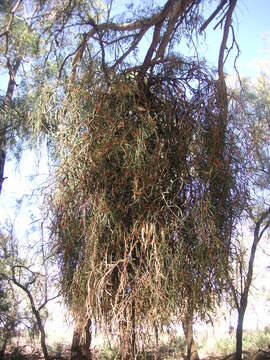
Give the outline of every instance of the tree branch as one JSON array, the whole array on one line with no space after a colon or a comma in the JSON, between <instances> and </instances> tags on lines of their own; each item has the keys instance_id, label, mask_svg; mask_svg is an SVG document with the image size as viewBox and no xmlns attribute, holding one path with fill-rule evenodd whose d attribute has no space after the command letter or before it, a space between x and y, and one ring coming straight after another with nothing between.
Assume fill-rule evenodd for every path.
<instances>
[{"instance_id":1,"label":"tree branch","mask_svg":"<svg viewBox=\"0 0 270 360\"><path fill-rule=\"evenodd\" d=\"M180 18L183 14L183 3L182 1L177 4L176 5L174 10L171 15L169 19L168 25L164 35L163 34L162 40L156 54L156 59L160 58L163 59L166 47L172 34L173 30L178 19L179 16ZM189 1L186 5L185 3L185 8L188 7L189 3L194 1L193 0L189 0Z\"/></svg>"},{"instance_id":2,"label":"tree branch","mask_svg":"<svg viewBox=\"0 0 270 360\"><path fill-rule=\"evenodd\" d=\"M143 27L139 32L135 38L132 44L127 50L115 63L111 68L113 70L124 61L124 60L136 47L149 28L150 27Z\"/></svg>"},{"instance_id":3,"label":"tree branch","mask_svg":"<svg viewBox=\"0 0 270 360\"><path fill-rule=\"evenodd\" d=\"M216 9L205 22L204 22L199 31L201 34L204 31L217 15L224 7L226 3L227 5L228 0L222 0L220 4Z\"/></svg>"},{"instance_id":4,"label":"tree branch","mask_svg":"<svg viewBox=\"0 0 270 360\"><path fill-rule=\"evenodd\" d=\"M270 214L270 208L263 213L262 214L256 224L254 232L254 238L250 254L249 265L248 267L247 278L244 290L243 297L247 299L247 297L252 280L253 274L253 266L255 258L256 250L258 244L260 240L267 228L269 228L270 224L270 218L260 233L260 230L263 223Z\"/></svg>"},{"instance_id":5,"label":"tree branch","mask_svg":"<svg viewBox=\"0 0 270 360\"><path fill-rule=\"evenodd\" d=\"M139 30L139 34L135 38L131 45L116 63L111 67L114 68L120 64L120 59L123 61L135 48L150 27L154 26L154 32L152 42L149 48L142 67L144 72L152 58L154 52L159 42L161 28L165 20L171 14L176 23L179 8L183 14L192 0L187 0L184 4L182 0L168 0L161 11L149 18L128 23L117 24L113 22L109 22L98 24L92 18L88 21L88 25L92 26L91 30L87 33L85 35L83 40L79 46L72 63L72 73L70 83L74 82L76 74L76 65L81 58L86 47L86 45L90 38L96 34L105 31L110 31L127 32ZM164 39L164 43L161 48L160 51L167 45L168 41L165 41L168 37L168 33Z\"/></svg>"},{"instance_id":6,"label":"tree branch","mask_svg":"<svg viewBox=\"0 0 270 360\"><path fill-rule=\"evenodd\" d=\"M0 34L0 37L5 36L6 38L5 56L7 56L8 50L8 38L11 28L12 24L14 19L15 13L22 2L22 0L18 0L17 2L11 10L10 13L10 18L8 23L4 32Z\"/></svg>"},{"instance_id":7,"label":"tree branch","mask_svg":"<svg viewBox=\"0 0 270 360\"><path fill-rule=\"evenodd\" d=\"M220 48L218 62L218 70L219 78L223 83L224 79L224 72L223 68L224 64L224 54L228 38L230 28L232 21L232 15L237 2L237 0L230 0L229 7L227 13L224 27L223 36Z\"/></svg>"}]
</instances>

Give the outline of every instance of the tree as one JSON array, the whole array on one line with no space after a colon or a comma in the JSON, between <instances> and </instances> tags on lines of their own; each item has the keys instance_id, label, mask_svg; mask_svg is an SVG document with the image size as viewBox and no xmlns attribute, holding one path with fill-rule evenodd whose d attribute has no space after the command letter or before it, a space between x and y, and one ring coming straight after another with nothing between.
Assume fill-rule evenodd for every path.
<instances>
[{"instance_id":1,"label":"tree","mask_svg":"<svg viewBox=\"0 0 270 360\"><path fill-rule=\"evenodd\" d=\"M269 103L269 80L263 73L259 78L255 87L244 80L241 85L241 89L238 94L238 115L236 120L241 128L242 135L239 131L239 140L243 139L244 146L248 146L248 153L250 184L252 197L249 206L248 215L254 227L253 234L253 240L248 261L248 266L245 270L245 255L241 246L236 250L238 254L236 261L236 265L240 280L238 284L233 278L229 281L234 301L238 314L238 320L236 334L236 359L240 360L242 356L242 348L243 326L244 318L248 302L248 298L252 281L255 258L257 247L263 235L269 227L270 223L269 217L270 213L268 197L269 193ZM253 216L255 210L257 215Z\"/></svg>"},{"instance_id":2,"label":"tree","mask_svg":"<svg viewBox=\"0 0 270 360\"><path fill-rule=\"evenodd\" d=\"M225 275L231 261L231 238L235 220L244 206L245 196L239 196L240 187L235 176L234 152L237 147L229 131L227 91L223 71L224 54L235 2L222 2L202 27L203 29L226 5L224 32L219 56L218 81L200 64L166 52L174 38L172 34L183 22L198 30L198 24L192 16L201 2L167 2L158 13L149 18L121 26L109 21L105 24L90 21L90 28L74 58L69 95L57 114L62 126L55 139L60 165L57 174L56 192L52 195L53 229L58 254L62 267L64 292L75 307L86 306L89 317L105 320L114 319L124 331L126 338L119 341L130 357L135 356L132 344L136 322L153 325L153 313L162 313L166 321L180 312L185 302L192 302L194 312L202 313L213 305L213 293L221 296L225 281ZM118 34L131 33L130 38L138 40L134 32L142 28L142 37L149 28L153 26L153 40L141 65L135 66L121 62L133 52L132 44L115 62L106 60L104 51L110 43L105 36L117 36L114 40L117 46ZM101 30L104 41L100 40L101 56L95 66L81 74L76 83L73 75L91 37L95 40ZM241 183L242 190L244 195L245 184Z\"/></svg>"},{"instance_id":3,"label":"tree","mask_svg":"<svg viewBox=\"0 0 270 360\"><path fill-rule=\"evenodd\" d=\"M2 190L2 184L7 177L4 175L4 171L7 154L13 155L13 150L18 158L22 150L22 143L26 144L29 139L29 134L35 131L29 121L29 114L33 109L36 98L46 80L52 81L56 79L58 74L56 68L53 64L59 62L61 57L57 51L53 42L46 46L46 40L55 34L50 33L50 26L47 19L48 11L58 12L57 21L62 22L67 15L65 12L61 15L62 8L57 1L47 2L51 4L45 5L43 1L30 1L19 0L15 1L8 1L1 3L0 12L1 21L0 38L0 65L8 79L5 95L1 96L0 109L1 122L0 127L0 195ZM57 44L65 47L69 50L68 42L59 44L56 39ZM42 133L46 133L48 129L44 127ZM78 5L81 11L83 6ZM64 26L60 32L64 32ZM66 25L70 28L70 23ZM77 3L85 3L81 1Z\"/></svg>"},{"instance_id":4,"label":"tree","mask_svg":"<svg viewBox=\"0 0 270 360\"><path fill-rule=\"evenodd\" d=\"M242 349L243 327L244 318L248 302L248 298L250 289L252 282L254 264L257 247L261 239L265 232L270 226L270 209L268 209L260 214L255 222L255 227L253 237L253 241L249 257L247 273L245 274L241 271L240 273L242 285L240 291L232 281L231 283L231 288L235 304L238 314L238 319L236 333L236 360L240 360L242 357ZM243 262L241 259L238 265L243 266Z\"/></svg>"},{"instance_id":5,"label":"tree","mask_svg":"<svg viewBox=\"0 0 270 360\"><path fill-rule=\"evenodd\" d=\"M26 260L20 258L18 254L18 247L12 234L8 234L1 233L2 245L3 245L1 249L5 255L4 259L6 270L0 273L4 283L5 282L11 285L14 293L14 287L16 287L24 292L30 305L30 310L33 316L39 332L40 332L40 340L43 353L45 359L48 360L49 356L46 341L46 336L44 328L44 320L42 312L43 312L48 302L58 297L60 294L50 295L53 290L52 284L46 270L47 265L44 261L47 259L43 257L43 269L45 270L45 275L38 271L33 271L30 264L27 264ZM21 323L20 319L15 316L19 313L12 314L12 320L13 328L15 328L15 324ZM9 298L9 306L17 308L16 298L18 293L13 299ZM2 353L4 353L5 349L2 349ZM50 284L51 289L48 288ZM10 337L10 332L8 334Z\"/></svg>"},{"instance_id":6,"label":"tree","mask_svg":"<svg viewBox=\"0 0 270 360\"><path fill-rule=\"evenodd\" d=\"M10 285L5 282L5 277L7 273L7 269L5 267L5 260L6 254L2 251L3 247L1 245L0 259L1 257L0 280L0 320L1 336L0 340L1 342L0 359L4 359L6 348L8 342L16 332L16 328L18 323L19 314L18 313L18 308L17 304L11 302L14 294ZM1 236L0 240L1 244L4 240Z\"/></svg>"}]
</instances>

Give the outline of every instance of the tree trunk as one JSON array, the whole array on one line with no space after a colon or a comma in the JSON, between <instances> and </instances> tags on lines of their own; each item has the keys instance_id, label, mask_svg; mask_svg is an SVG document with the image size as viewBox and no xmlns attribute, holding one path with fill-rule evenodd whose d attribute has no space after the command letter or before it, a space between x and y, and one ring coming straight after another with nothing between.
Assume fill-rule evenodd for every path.
<instances>
[{"instance_id":1,"label":"tree trunk","mask_svg":"<svg viewBox=\"0 0 270 360\"><path fill-rule=\"evenodd\" d=\"M27 295L29 299L31 306L32 311L36 319L40 334L41 345L44 357L45 360L49 360L48 349L47 351L46 340L46 336L43 323L40 316L40 312L41 308L46 304L44 303L42 307L41 305L38 309L36 306L32 295L28 288L16 280L14 271L14 267L13 266L12 272L13 272L12 276L12 280L16 286L17 286L23 290Z\"/></svg>"},{"instance_id":2,"label":"tree trunk","mask_svg":"<svg viewBox=\"0 0 270 360\"><path fill-rule=\"evenodd\" d=\"M35 309L36 308L32 305L32 310L36 318L38 326L40 333L40 335L41 345L44 357L45 360L49 360L49 356L46 343L46 336L43 324L42 323L42 322L39 311ZM32 300L31 303L32 304Z\"/></svg>"},{"instance_id":3,"label":"tree trunk","mask_svg":"<svg viewBox=\"0 0 270 360\"><path fill-rule=\"evenodd\" d=\"M121 360L127 360L136 359L136 355L137 351L136 346L136 307L135 300L132 300L131 306L125 309L123 316L124 317L120 324L120 348Z\"/></svg>"},{"instance_id":4,"label":"tree trunk","mask_svg":"<svg viewBox=\"0 0 270 360\"><path fill-rule=\"evenodd\" d=\"M186 340L187 348L187 352L186 359L189 360L199 360L199 357L196 344L193 337L193 324L192 326L193 318L193 314L192 314L188 312L182 317L182 325L184 333Z\"/></svg>"},{"instance_id":5,"label":"tree trunk","mask_svg":"<svg viewBox=\"0 0 270 360\"><path fill-rule=\"evenodd\" d=\"M72 343L71 350L71 359L74 360L90 360L92 359L91 348L90 350L92 337L91 328L91 321L92 320L88 319L86 325L85 322L85 317L81 315L75 319L75 323L73 333Z\"/></svg>"},{"instance_id":6,"label":"tree trunk","mask_svg":"<svg viewBox=\"0 0 270 360\"><path fill-rule=\"evenodd\" d=\"M85 327L85 338L86 336L85 343L85 355L87 359L88 360L92 360L91 346L92 336L92 322L89 318Z\"/></svg>"},{"instance_id":7,"label":"tree trunk","mask_svg":"<svg viewBox=\"0 0 270 360\"><path fill-rule=\"evenodd\" d=\"M6 132L7 131L3 130L1 135L0 142L0 195L2 190L2 185L5 179L4 174L4 170L6 158Z\"/></svg>"},{"instance_id":8,"label":"tree trunk","mask_svg":"<svg viewBox=\"0 0 270 360\"><path fill-rule=\"evenodd\" d=\"M129 342L129 338L127 322L127 316L126 309L123 315L124 317L120 324L120 352L121 360L128 360L130 359Z\"/></svg>"},{"instance_id":9,"label":"tree trunk","mask_svg":"<svg viewBox=\"0 0 270 360\"><path fill-rule=\"evenodd\" d=\"M5 355L7 343L8 341L8 337L6 336L2 345L0 352L0 360L4 360L5 359Z\"/></svg>"},{"instance_id":10,"label":"tree trunk","mask_svg":"<svg viewBox=\"0 0 270 360\"><path fill-rule=\"evenodd\" d=\"M132 303L131 319L132 323L132 333L131 346L131 350L132 358L136 359L135 358L136 354L136 319L135 304L135 300L133 300Z\"/></svg>"},{"instance_id":11,"label":"tree trunk","mask_svg":"<svg viewBox=\"0 0 270 360\"><path fill-rule=\"evenodd\" d=\"M239 309L238 314L238 320L236 332L236 360L241 360L242 358L242 347L243 329L243 323L245 311L247 309Z\"/></svg>"},{"instance_id":12,"label":"tree trunk","mask_svg":"<svg viewBox=\"0 0 270 360\"><path fill-rule=\"evenodd\" d=\"M158 322L156 321L155 320L154 324L155 338L156 347L157 351L159 347L159 335L158 326Z\"/></svg>"}]
</instances>

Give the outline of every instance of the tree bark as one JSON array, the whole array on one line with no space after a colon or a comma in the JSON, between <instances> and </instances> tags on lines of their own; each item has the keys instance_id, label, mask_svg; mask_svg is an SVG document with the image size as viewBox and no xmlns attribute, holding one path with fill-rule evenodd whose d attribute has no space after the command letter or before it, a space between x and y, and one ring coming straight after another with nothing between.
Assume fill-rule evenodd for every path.
<instances>
[{"instance_id":1,"label":"tree bark","mask_svg":"<svg viewBox=\"0 0 270 360\"><path fill-rule=\"evenodd\" d=\"M186 340L187 348L187 352L186 359L189 360L199 360L199 357L196 344L193 337L193 313L190 313L187 311L182 318L182 325L184 333Z\"/></svg>"},{"instance_id":2,"label":"tree bark","mask_svg":"<svg viewBox=\"0 0 270 360\"><path fill-rule=\"evenodd\" d=\"M246 308L244 309L240 309L238 312L238 320L236 332L236 360L241 360L242 358L242 347L243 329L243 322Z\"/></svg>"},{"instance_id":3,"label":"tree bark","mask_svg":"<svg viewBox=\"0 0 270 360\"><path fill-rule=\"evenodd\" d=\"M154 323L155 339L156 347L157 351L159 347L159 337L158 324L156 320Z\"/></svg>"},{"instance_id":4,"label":"tree bark","mask_svg":"<svg viewBox=\"0 0 270 360\"><path fill-rule=\"evenodd\" d=\"M130 359L129 342L129 338L127 322L127 316L126 309L122 317L124 317L120 324L120 352L121 360L128 360Z\"/></svg>"},{"instance_id":5,"label":"tree bark","mask_svg":"<svg viewBox=\"0 0 270 360\"><path fill-rule=\"evenodd\" d=\"M135 300L133 300L132 303L131 317L132 325L132 331L131 348L131 353L133 358L135 358L136 354L136 319L135 304Z\"/></svg>"},{"instance_id":6,"label":"tree bark","mask_svg":"<svg viewBox=\"0 0 270 360\"><path fill-rule=\"evenodd\" d=\"M136 355L137 351L136 346L136 317L135 306L136 308L135 300L132 301L129 307L124 310L123 319L120 324L120 348L121 360L127 360L136 359Z\"/></svg>"},{"instance_id":7,"label":"tree bark","mask_svg":"<svg viewBox=\"0 0 270 360\"><path fill-rule=\"evenodd\" d=\"M71 350L71 359L74 360L90 360L92 359L91 348L90 350L92 337L91 326L91 321L92 320L88 319L86 325L85 322L85 317L81 315L76 318L75 319L75 323L73 333L72 343Z\"/></svg>"},{"instance_id":8,"label":"tree bark","mask_svg":"<svg viewBox=\"0 0 270 360\"><path fill-rule=\"evenodd\" d=\"M38 326L40 333L40 337L41 345L44 357L45 360L49 360L49 356L46 343L46 336L43 324L42 323L42 322L39 311L35 309L36 308L32 306L32 309L33 312L36 318ZM32 304L32 302L31 301L31 306Z\"/></svg>"}]
</instances>

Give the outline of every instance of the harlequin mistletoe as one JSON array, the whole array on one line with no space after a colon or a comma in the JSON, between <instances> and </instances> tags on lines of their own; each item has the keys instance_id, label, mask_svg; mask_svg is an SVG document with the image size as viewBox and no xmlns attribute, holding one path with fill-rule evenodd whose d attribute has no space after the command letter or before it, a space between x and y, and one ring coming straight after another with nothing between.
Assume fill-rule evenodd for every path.
<instances>
[{"instance_id":1,"label":"harlequin mistletoe","mask_svg":"<svg viewBox=\"0 0 270 360\"><path fill-rule=\"evenodd\" d=\"M86 306L88 316L95 319L100 323L125 326L125 331L133 326L135 320L146 328L152 327L154 319L167 323L183 312L187 303L192 303L193 309L202 315L213 306L226 287L226 278L233 258L232 243L235 221L243 206L243 184L239 185L239 168L234 155L237 150L230 125L230 116L224 119L219 96L219 85L204 68L179 60L176 67L173 61L141 81L136 72L125 72L115 77L108 86L106 81L88 85L82 84L76 86L63 105L63 112L59 111L60 126L56 139L60 161L56 177L55 190L51 202L53 217L52 229L62 274L64 291L77 311Z\"/></svg>"}]
</instances>

